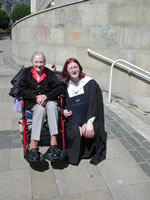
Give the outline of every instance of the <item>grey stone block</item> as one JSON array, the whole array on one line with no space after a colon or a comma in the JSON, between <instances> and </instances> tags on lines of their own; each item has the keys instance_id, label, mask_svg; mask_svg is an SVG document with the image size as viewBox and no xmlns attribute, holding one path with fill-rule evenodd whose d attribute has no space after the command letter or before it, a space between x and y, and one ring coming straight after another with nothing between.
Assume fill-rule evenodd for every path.
<instances>
[{"instance_id":1,"label":"grey stone block","mask_svg":"<svg viewBox=\"0 0 150 200\"><path fill-rule=\"evenodd\" d=\"M64 65L65 60L69 57L76 57L76 48L72 45L67 47L62 46L60 47L61 46L56 46L54 50L55 50L56 55L59 55L59 62L58 59L56 58L55 62L60 63L58 64L62 63L61 64L63 63Z\"/></svg>"},{"instance_id":2,"label":"grey stone block","mask_svg":"<svg viewBox=\"0 0 150 200\"><path fill-rule=\"evenodd\" d=\"M138 51L137 50L137 54L136 63L138 63L138 66L143 66L141 67L147 71L149 71L150 60L148 60L149 55L148 51L143 51L142 49ZM148 61L144 64L143 64L146 59ZM144 100L143 104L145 102Z\"/></svg>"},{"instance_id":3,"label":"grey stone block","mask_svg":"<svg viewBox=\"0 0 150 200\"><path fill-rule=\"evenodd\" d=\"M144 172L150 177L150 164L146 163L141 163L140 165Z\"/></svg>"},{"instance_id":4,"label":"grey stone block","mask_svg":"<svg viewBox=\"0 0 150 200\"><path fill-rule=\"evenodd\" d=\"M117 137L121 138L122 137L119 131L117 131L117 128L111 123L107 123L107 125L111 133L112 133Z\"/></svg>"},{"instance_id":5,"label":"grey stone block","mask_svg":"<svg viewBox=\"0 0 150 200\"><path fill-rule=\"evenodd\" d=\"M146 149L150 151L150 142L148 141L143 142L142 144Z\"/></svg>"},{"instance_id":6,"label":"grey stone block","mask_svg":"<svg viewBox=\"0 0 150 200\"><path fill-rule=\"evenodd\" d=\"M140 146L140 144L132 137L126 137L126 138L130 144L134 146L135 147Z\"/></svg>"},{"instance_id":7,"label":"grey stone block","mask_svg":"<svg viewBox=\"0 0 150 200\"><path fill-rule=\"evenodd\" d=\"M142 155L145 160L150 160L150 152L146 150L143 148L138 148L137 151Z\"/></svg>"},{"instance_id":8,"label":"grey stone block","mask_svg":"<svg viewBox=\"0 0 150 200\"><path fill-rule=\"evenodd\" d=\"M108 121L113 120L114 120L113 117L112 118L109 114L105 114L105 117Z\"/></svg>"},{"instance_id":9,"label":"grey stone block","mask_svg":"<svg viewBox=\"0 0 150 200\"><path fill-rule=\"evenodd\" d=\"M107 138L110 139L114 139L117 138L113 135L109 135L108 133Z\"/></svg>"},{"instance_id":10,"label":"grey stone block","mask_svg":"<svg viewBox=\"0 0 150 200\"><path fill-rule=\"evenodd\" d=\"M139 7L139 17L140 15L139 20L139 24L142 25L150 25L150 19L149 21L150 16L149 9L150 9L150 5L141 4Z\"/></svg>"},{"instance_id":11,"label":"grey stone block","mask_svg":"<svg viewBox=\"0 0 150 200\"><path fill-rule=\"evenodd\" d=\"M100 4L91 4L89 7L89 4L85 5L86 4L81 4L80 9L81 14L82 12L82 25L85 26L91 26L95 25L99 26L96 28L100 28L100 26L101 26L108 23L108 6L107 4L103 4L99 5Z\"/></svg>"},{"instance_id":12,"label":"grey stone block","mask_svg":"<svg viewBox=\"0 0 150 200\"><path fill-rule=\"evenodd\" d=\"M124 138L119 138L119 139L125 148L129 150L134 149L134 147Z\"/></svg>"},{"instance_id":13,"label":"grey stone block","mask_svg":"<svg viewBox=\"0 0 150 200\"><path fill-rule=\"evenodd\" d=\"M140 163L140 162L144 162L145 161L141 155L135 150L133 150L135 151L131 150L129 151L132 156L133 156L136 161Z\"/></svg>"},{"instance_id":14,"label":"grey stone block","mask_svg":"<svg viewBox=\"0 0 150 200\"><path fill-rule=\"evenodd\" d=\"M113 126L116 127L117 132L121 133L119 134L122 135L122 137L128 137L131 135L121 126L124 124L120 124L116 121L112 122Z\"/></svg>"},{"instance_id":15,"label":"grey stone block","mask_svg":"<svg viewBox=\"0 0 150 200\"><path fill-rule=\"evenodd\" d=\"M141 43L140 43L142 35L140 34L142 34L140 29L138 28L133 27L133 28L128 27L124 29L123 28L122 35L122 40L121 44L122 48L136 49L140 49L141 45ZM136 34L136 38L135 36Z\"/></svg>"},{"instance_id":16,"label":"grey stone block","mask_svg":"<svg viewBox=\"0 0 150 200\"><path fill-rule=\"evenodd\" d=\"M142 36L141 45L141 49L148 50L150 49L150 43L149 45L150 41L150 27L149 29L141 30L141 38Z\"/></svg>"},{"instance_id":17,"label":"grey stone block","mask_svg":"<svg viewBox=\"0 0 150 200\"><path fill-rule=\"evenodd\" d=\"M136 5L130 4L132 5L126 4L122 3L124 4L113 4L109 6L109 22L113 24L123 25L127 25L128 23L128 27L130 25L136 25L137 21L137 11L138 7Z\"/></svg>"},{"instance_id":18,"label":"grey stone block","mask_svg":"<svg viewBox=\"0 0 150 200\"><path fill-rule=\"evenodd\" d=\"M125 120L123 125L124 127L128 132L128 133L132 134L130 133L137 131L135 129L128 124L127 123Z\"/></svg>"},{"instance_id":19,"label":"grey stone block","mask_svg":"<svg viewBox=\"0 0 150 200\"><path fill-rule=\"evenodd\" d=\"M146 141L145 140L145 138L137 132L132 132L132 135L140 142Z\"/></svg>"}]
</instances>

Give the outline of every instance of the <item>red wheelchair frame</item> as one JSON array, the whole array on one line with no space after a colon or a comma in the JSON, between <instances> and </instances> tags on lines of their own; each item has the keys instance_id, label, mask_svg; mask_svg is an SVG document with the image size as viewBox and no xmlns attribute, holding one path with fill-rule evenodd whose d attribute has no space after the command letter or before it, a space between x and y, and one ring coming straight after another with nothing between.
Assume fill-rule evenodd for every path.
<instances>
[{"instance_id":1,"label":"red wheelchair frame","mask_svg":"<svg viewBox=\"0 0 150 200\"><path fill-rule=\"evenodd\" d=\"M59 118L61 129L61 133L59 131L59 138L61 134L61 146L61 148L59 144L60 152L60 158L61 160L65 159L67 155L66 153L65 146L66 148L65 143L65 120L63 114L63 106L64 102L63 95L61 97L61 94L58 98L59 104ZM30 138L28 137L30 137L27 133L28 125L31 125L31 123L28 124L27 120L29 119L26 116L24 103L24 99L20 100L22 101L22 117L20 121L19 122L19 123L22 128L22 130L20 130L21 137L22 135L23 137L22 142L24 146L24 158L27 159L27 156L29 148L29 142ZM54 67L53 67L55 71L59 73L60 72L56 71L56 67L54 64ZM24 65L22 65L22 68L24 68ZM42 130L41 133L42 135ZM41 145L44 146L46 145Z\"/></svg>"}]
</instances>

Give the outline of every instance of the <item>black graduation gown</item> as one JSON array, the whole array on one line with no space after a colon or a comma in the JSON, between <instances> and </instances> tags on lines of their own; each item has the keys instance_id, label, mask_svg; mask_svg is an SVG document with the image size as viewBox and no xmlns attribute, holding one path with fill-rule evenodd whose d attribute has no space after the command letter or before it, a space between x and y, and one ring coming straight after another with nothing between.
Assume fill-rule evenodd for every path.
<instances>
[{"instance_id":1,"label":"black graduation gown","mask_svg":"<svg viewBox=\"0 0 150 200\"><path fill-rule=\"evenodd\" d=\"M86 138L80 136L79 125L77 124L70 126L68 122L66 120L66 137L67 149L68 159L69 163L76 165L78 165L78 164L82 158L91 158L90 163L96 165L106 158L106 145L107 135L105 131L104 122L104 110L102 92L99 86L96 82L96 81L92 79L92 80L85 84L84 88L84 92L88 97L88 104L87 117L86 115L87 120L94 116L96 117L94 124L95 137L91 139Z\"/></svg>"}]
</instances>

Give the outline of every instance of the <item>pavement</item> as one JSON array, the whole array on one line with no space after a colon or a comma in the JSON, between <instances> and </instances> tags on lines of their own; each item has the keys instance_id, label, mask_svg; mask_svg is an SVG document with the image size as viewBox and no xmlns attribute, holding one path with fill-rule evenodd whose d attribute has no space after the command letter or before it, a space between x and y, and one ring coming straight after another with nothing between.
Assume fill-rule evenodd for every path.
<instances>
[{"instance_id":1,"label":"pavement","mask_svg":"<svg viewBox=\"0 0 150 200\"><path fill-rule=\"evenodd\" d=\"M108 135L107 150L107 159L96 166L91 165L88 160L82 160L79 166L67 165L59 162L53 165L47 161L35 166L29 165L23 157L23 148L20 137L18 121L20 117L20 113L15 113L12 108L13 104L13 98L8 95L9 90L11 86L10 81L20 68L20 66L17 66L12 57L11 48L11 40L7 37L0 37L0 112L0 195L0 200L150 200L150 115L145 113L136 108L128 105L124 102L118 99L113 98L112 103L107 103L108 94L105 92L103 93L105 113L105 124ZM42 147L40 151L45 151L46 147Z\"/></svg>"}]
</instances>

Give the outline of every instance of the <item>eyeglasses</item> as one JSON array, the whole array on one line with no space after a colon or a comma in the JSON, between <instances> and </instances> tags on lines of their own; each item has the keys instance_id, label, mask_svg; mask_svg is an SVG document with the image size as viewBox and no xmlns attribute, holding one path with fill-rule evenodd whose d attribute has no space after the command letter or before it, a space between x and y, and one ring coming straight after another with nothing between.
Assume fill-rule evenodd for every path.
<instances>
[{"instance_id":1,"label":"eyeglasses","mask_svg":"<svg viewBox=\"0 0 150 200\"><path fill-rule=\"evenodd\" d=\"M79 70L79 66L76 66L68 68L68 71L77 70Z\"/></svg>"}]
</instances>

